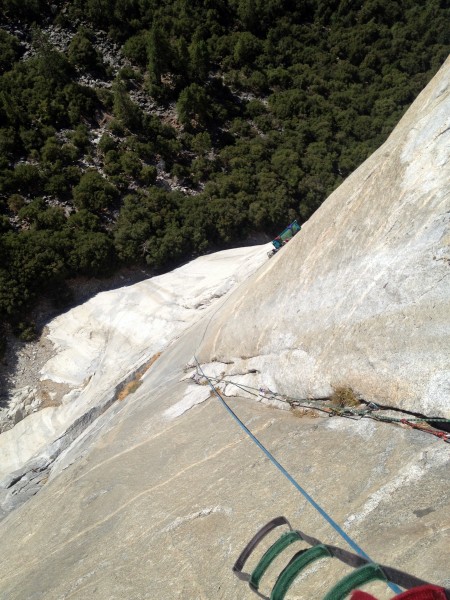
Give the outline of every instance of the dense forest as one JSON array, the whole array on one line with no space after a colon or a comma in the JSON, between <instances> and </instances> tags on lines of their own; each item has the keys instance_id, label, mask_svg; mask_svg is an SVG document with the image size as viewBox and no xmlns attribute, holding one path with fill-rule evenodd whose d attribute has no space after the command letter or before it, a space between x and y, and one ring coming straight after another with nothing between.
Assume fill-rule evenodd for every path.
<instances>
[{"instance_id":1,"label":"dense forest","mask_svg":"<svg viewBox=\"0 0 450 600\"><path fill-rule=\"evenodd\" d=\"M450 11L445 0L355 0L163 0L73 0L69 2L38 0L3 0L0 32L0 318L25 339L33 334L29 321L30 309L43 292L60 304L69 301L67 281L81 275L97 277L111 274L123 265L145 264L155 273L210 250L244 242L253 233L273 235L295 217L304 222L334 189L384 141L405 110L443 63L450 47Z\"/></svg>"}]
</instances>

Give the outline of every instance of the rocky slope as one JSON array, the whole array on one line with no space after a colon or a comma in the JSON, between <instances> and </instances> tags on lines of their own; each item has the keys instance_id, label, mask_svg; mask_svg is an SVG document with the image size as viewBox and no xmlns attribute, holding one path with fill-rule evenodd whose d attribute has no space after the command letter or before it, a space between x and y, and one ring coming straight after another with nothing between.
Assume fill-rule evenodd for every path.
<instances>
[{"instance_id":1,"label":"rocky slope","mask_svg":"<svg viewBox=\"0 0 450 600\"><path fill-rule=\"evenodd\" d=\"M67 413L79 413L74 425L18 472L3 479L1 495L4 511L14 507L22 496L35 495L0 522L0 596L13 599L112 598L255 598L247 586L234 577L230 568L247 541L265 521L284 513L294 526L330 544L346 545L236 426L207 388L190 379L194 354L209 374L221 378L225 393L240 395L230 399L231 406L285 467L373 558L439 584L450 586L447 561L449 541L448 445L439 438L401 426L291 410L287 402L257 403L234 384L268 388L285 396L310 399L328 395L335 384L350 387L367 399L448 417L449 305L448 223L450 214L448 175L450 68L449 60L407 113L385 145L340 187L286 248L257 268L265 248L255 249L254 273L228 295L216 278L217 295L224 295L203 319L175 332L175 341L156 349L164 328L157 325L159 310L166 325L174 323L173 284L163 294L153 279L153 307L147 307L141 283L126 317L112 296L100 295L95 302L67 314L64 328L49 327L64 352L42 374L75 386L85 383L85 402L62 401ZM297 580L288 598L319 599L347 569L335 564L312 568ZM118 400L130 373L139 375L139 387ZM264 593L286 559L285 555L264 580ZM370 589L381 599L393 596L381 582ZM26 432L18 430L32 415L8 432L18 444ZM216 274L213 256L201 282ZM45 424L56 412L50 407L39 413ZM75 341L69 323L85 333ZM185 272L177 285L190 286ZM199 307L195 297L184 309ZM134 295L130 290L122 290L119 298Z\"/></svg>"},{"instance_id":2,"label":"rocky slope","mask_svg":"<svg viewBox=\"0 0 450 600\"><path fill-rule=\"evenodd\" d=\"M255 270L266 258L266 247L257 246L225 251L202 257L170 273L149 279L132 286L98 294L90 300L51 321L41 343L53 343L53 353L41 367L39 381L33 386L27 385L11 392L12 400L6 414L12 416L16 426L0 435L0 450L2 457L0 468L0 478L23 467L29 472L30 466L23 466L38 453L44 453L46 463L52 462L61 449L73 440L74 433L79 434L96 417L122 394L127 382L135 380L137 386L149 362L183 331L201 318L207 309ZM45 391L48 401L37 403ZM71 432L66 440L66 431Z\"/></svg>"}]
</instances>

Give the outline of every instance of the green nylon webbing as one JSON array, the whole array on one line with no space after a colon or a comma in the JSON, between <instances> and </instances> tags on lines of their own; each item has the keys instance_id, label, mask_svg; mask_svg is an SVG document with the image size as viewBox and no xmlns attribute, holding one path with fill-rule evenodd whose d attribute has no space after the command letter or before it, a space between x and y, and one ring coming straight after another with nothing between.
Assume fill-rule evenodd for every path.
<instances>
[{"instance_id":1,"label":"green nylon webbing","mask_svg":"<svg viewBox=\"0 0 450 600\"><path fill-rule=\"evenodd\" d=\"M281 536L264 554L252 573L250 579L249 584L253 589L257 590L261 579L267 569L279 554L286 548L294 542L302 539L298 531L289 531Z\"/></svg>"},{"instance_id":2,"label":"green nylon webbing","mask_svg":"<svg viewBox=\"0 0 450 600\"><path fill-rule=\"evenodd\" d=\"M373 563L369 563L354 571L339 581L325 597L324 600L344 600L351 591L373 580L380 580L387 581L386 576L379 565Z\"/></svg>"},{"instance_id":3,"label":"green nylon webbing","mask_svg":"<svg viewBox=\"0 0 450 600\"><path fill-rule=\"evenodd\" d=\"M304 551L297 553L290 562L280 574L272 590L270 600L283 600L289 588L299 573L311 563L321 558L328 557L332 557L332 555L326 546L321 544Z\"/></svg>"},{"instance_id":4,"label":"green nylon webbing","mask_svg":"<svg viewBox=\"0 0 450 600\"><path fill-rule=\"evenodd\" d=\"M276 528L282 525L287 525L292 532L292 528L288 520L283 516L279 516L270 521L261 528L258 531L249 542L237 559L233 567L233 571L241 580L249 581L250 577L247 573L243 573L242 570L249 557L266 536ZM302 538L303 534L301 534Z\"/></svg>"},{"instance_id":5,"label":"green nylon webbing","mask_svg":"<svg viewBox=\"0 0 450 600\"><path fill-rule=\"evenodd\" d=\"M377 415L373 415L376 419L384 421L397 422L402 423L404 420L415 423L422 423L435 422L450 423L450 419L442 418L436 418L432 417L414 418L404 417L403 419L385 416L376 414Z\"/></svg>"},{"instance_id":6,"label":"green nylon webbing","mask_svg":"<svg viewBox=\"0 0 450 600\"><path fill-rule=\"evenodd\" d=\"M296 532L301 540L313 548L302 549L293 556L280 574L272 590L270 598L262 594L253 587L253 591L262 598L266 600L283 600L285 594L294 581L296 576L307 564L318 558L327 556L334 557L345 564L359 570L357 578L350 579L349 590L373 579L382 579L390 585L395 585L400 592L400 588L409 589L425 585L430 585L430 583L404 572L382 564L375 565L359 555L335 546L324 544L317 539L299 530L291 530L291 532ZM247 573L241 572L244 565L255 549L270 532L282 525L286 525L291 528L289 521L283 515L273 519L261 528L250 541L240 555L233 567L233 571L238 578L249 583L251 576ZM442 588L446 598L450 600L450 589ZM341 588L343 584L347 585L345 581L340 583L341 587L340 591L341 595L346 591ZM361 569L364 565L372 567L361 572ZM326 550L317 550L318 546ZM292 536L296 540L298 536Z\"/></svg>"}]
</instances>

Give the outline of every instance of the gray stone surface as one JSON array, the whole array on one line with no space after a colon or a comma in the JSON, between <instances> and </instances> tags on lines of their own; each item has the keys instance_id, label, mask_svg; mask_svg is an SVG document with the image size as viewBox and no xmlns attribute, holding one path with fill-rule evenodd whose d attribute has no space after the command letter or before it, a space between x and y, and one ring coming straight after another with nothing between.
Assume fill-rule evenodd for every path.
<instances>
[{"instance_id":1,"label":"gray stone surface","mask_svg":"<svg viewBox=\"0 0 450 600\"><path fill-rule=\"evenodd\" d=\"M22 401L7 411L9 421L20 409L16 425L0 435L0 480L7 474L22 468L48 445L64 436L71 425L82 420L85 414L105 406L129 377L133 378L138 371L183 331L201 318L223 296L268 259L264 245L231 249L198 258L171 272L128 286L101 293L48 322L46 344L43 338L34 349L40 369L35 374L35 381L31 379L24 393L39 398L39 407L31 405L31 411L25 411ZM53 353L45 352L50 339L54 345ZM41 363L40 348L47 360ZM17 393L24 394L20 388Z\"/></svg>"},{"instance_id":2,"label":"gray stone surface","mask_svg":"<svg viewBox=\"0 0 450 600\"><path fill-rule=\"evenodd\" d=\"M295 526L329 543L346 545L246 437L215 399L208 399L173 419L166 412L190 392L193 382L179 382L183 367L199 341L204 327L198 326L164 353L156 369L150 370L138 392L102 415L76 444L61 457L52 478L35 497L0 522L0 596L9 599L170 599L254 598L247 585L235 579L230 569L253 532L272 517L284 513ZM320 418L297 418L291 413L256 404L246 399L231 399L231 405L288 470L373 558L441 584L448 578L449 513L448 476L449 448L442 441L413 430L369 422ZM288 598L319 599L347 569L334 562L297 580ZM267 591L282 563L281 558L263 581L263 591ZM380 583L370 587L382 599L393 595Z\"/></svg>"},{"instance_id":3,"label":"gray stone surface","mask_svg":"<svg viewBox=\"0 0 450 600\"><path fill-rule=\"evenodd\" d=\"M387 141L333 193L291 242L235 292L219 315L212 321L199 353L202 362L228 363L224 373L241 372L257 368L276 391L301 398L329 395L334 386L349 386L368 399L436 416L450 417L450 58L405 115Z\"/></svg>"},{"instance_id":4,"label":"gray stone surface","mask_svg":"<svg viewBox=\"0 0 450 600\"><path fill-rule=\"evenodd\" d=\"M296 397L320 397L330 392L333 384L350 385L370 399L382 399L405 408L448 415L449 385L449 276L448 115L448 82L450 66L448 62L403 119L387 143L336 191L293 241L230 296L224 296L203 320L189 327L146 372L137 391L80 422L69 441L58 438L59 451L35 459L31 471L21 471L3 481L9 504L23 491L31 498L0 521L0 597L10 600L227 599L256 597L230 572L235 559L257 529L274 516L285 514L294 526L324 541L346 547L341 539L242 432L207 388L187 379L194 354L198 354L207 371L219 376L228 372L244 383L267 386ZM450 542L449 445L426 433L395 425L333 417L300 418L292 411L266 406L247 397L231 397L230 405L284 466L373 559L449 587L448 550ZM319 599L347 569L335 561L320 569L318 563L295 582L288 599ZM281 556L262 583L265 593L283 562ZM382 600L393 596L382 583L369 588ZM224 393L237 393L229 383Z\"/></svg>"}]
</instances>

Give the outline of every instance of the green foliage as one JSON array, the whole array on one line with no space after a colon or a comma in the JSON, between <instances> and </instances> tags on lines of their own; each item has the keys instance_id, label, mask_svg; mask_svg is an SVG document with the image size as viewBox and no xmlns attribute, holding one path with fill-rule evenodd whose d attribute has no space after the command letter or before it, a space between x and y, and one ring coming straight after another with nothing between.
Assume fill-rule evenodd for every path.
<instances>
[{"instance_id":1,"label":"green foliage","mask_svg":"<svg viewBox=\"0 0 450 600\"><path fill-rule=\"evenodd\" d=\"M111 150L115 150L117 147L117 143L111 136L107 134L103 134L99 141L98 145L98 149L104 154Z\"/></svg>"},{"instance_id":2,"label":"green foliage","mask_svg":"<svg viewBox=\"0 0 450 600\"><path fill-rule=\"evenodd\" d=\"M11 195L8 199L8 209L14 213L19 213L20 209L24 207L25 201L23 197L19 194L16 193Z\"/></svg>"},{"instance_id":3,"label":"green foliage","mask_svg":"<svg viewBox=\"0 0 450 600\"><path fill-rule=\"evenodd\" d=\"M104 170L106 174L112 176L120 174L122 169L120 161L120 154L118 150L110 150L105 154L104 161Z\"/></svg>"},{"instance_id":4,"label":"green foliage","mask_svg":"<svg viewBox=\"0 0 450 600\"><path fill-rule=\"evenodd\" d=\"M125 86L127 90L132 89L136 82L141 83L143 79L142 74L136 69L130 66L126 66L119 69L117 74L117 78L122 81L123 81Z\"/></svg>"},{"instance_id":5,"label":"green foliage","mask_svg":"<svg viewBox=\"0 0 450 600\"><path fill-rule=\"evenodd\" d=\"M33 321L27 322L29 321L22 322L22 321L17 324L16 328L16 333L21 341L28 342L34 341L37 337L36 325Z\"/></svg>"},{"instance_id":6,"label":"green foliage","mask_svg":"<svg viewBox=\"0 0 450 600\"><path fill-rule=\"evenodd\" d=\"M184 225L180 225L180 215L186 211L188 201L181 195L176 193L169 193L152 187L147 195L129 195L125 199L114 234L115 246L120 258L126 262L135 262L141 258L151 267L159 268L168 263L172 263L180 259L188 252L194 249L197 245L205 242L201 216L195 226L194 222L196 213L192 211L189 218Z\"/></svg>"},{"instance_id":7,"label":"green foliage","mask_svg":"<svg viewBox=\"0 0 450 600\"><path fill-rule=\"evenodd\" d=\"M41 185L41 178L39 169L36 165L30 164L22 163L15 166L13 173L13 182L11 183L11 187L23 195L35 194L39 192Z\"/></svg>"},{"instance_id":8,"label":"green foliage","mask_svg":"<svg viewBox=\"0 0 450 600\"><path fill-rule=\"evenodd\" d=\"M63 210L59 207L47 207L45 201L41 198L36 199L19 210L19 218L28 224L32 229L39 230L48 230L59 231L64 227L66 219Z\"/></svg>"},{"instance_id":9,"label":"green foliage","mask_svg":"<svg viewBox=\"0 0 450 600\"><path fill-rule=\"evenodd\" d=\"M210 106L210 102L204 88L197 84L193 83L181 92L176 106L178 117L182 124L189 127L204 126L211 117Z\"/></svg>"},{"instance_id":10,"label":"green foliage","mask_svg":"<svg viewBox=\"0 0 450 600\"><path fill-rule=\"evenodd\" d=\"M75 66L90 71L103 70L104 68L100 54L98 53L93 44L93 33L81 26L76 35L72 39L68 48L68 60Z\"/></svg>"},{"instance_id":11,"label":"green foliage","mask_svg":"<svg viewBox=\"0 0 450 600\"><path fill-rule=\"evenodd\" d=\"M82 176L78 185L73 188L73 198L75 206L79 209L86 209L95 212L99 212L111 206L117 196L117 189L107 181L94 169L89 169Z\"/></svg>"},{"instance_id":12,"label":"green foliage","mask_svg":"<svg viewBox=\"0 0 450 600\"><path fill-rule=\"evenodd\" d=\"M199 156L191 163L191 171L190 173L192 181L196 184L207 181L214 170L215 165L213 161L209 160L203 156Z\"/></svg>"},{"instance_id":13,"label":"green foliage","mask_svg":"<svg viewBox=\"0 0 450 600\"><path fill-rule=\"evenodd\" d=\"M2 326L0 330L0 360L3 360L5 356L7 347L6 334L6 327Z\"/></svg>"},{"instance_id":14,"label":"green foliage","mask_svg":"<svg viewBox=\"0 0 450 600\"><path fill-rule=\"evenodd\" d=\"M15 37L0 29L0 73L4 72L10 69L18 58L21 52L19 40Z\"/></svg>"},{"instance_id":15,"label":"green foliage","mask_svg":"<svg viewBox=\"0 0 450 600\"><path fill-rule=\"evenodd\" d=\"M47 176L47 180L44 189L45 193L49 194L55 197L61 198L70 196L72 188L79 182L81 176L81 172L79 168L75 166L60 167L60 161L57 161L53 166L55 170L52 175L52 169L49 169Z\"/></svg>"},{"instance_id":16,"label":"green foliage","mask_svg":"<svg viewBox=\"0 0 450 600\"><path fill-rule=\"evenodd\" d=\"M113 88L114 100L114 105L113 109L114 115L120 122L123 126L132 130L136 130L142 125L142 115L138 106L132 102L127 92L123 81L117 80L114 84Z\"/></svg>"},{"instance_id":17,"label":"green foliage","mask_svg":"<svg viewBox=\"0 0 450 600\"><path fill-rule=\"evenodd\" d=\"M47 163L51 165L52 163L56 162L59 158L61 150L61 146L58 141L56 137L50 135L47 139L41 149L41 162L45 164Z\"/></svg>"},{"instance_id":18,"label":"green foliage","mask_svg":"<svg viewBox=\"0 0 450 600\"><path fill-rule=\"evenodd\" d=\"M152 26L148 38L147 46L148 68L149 77L151 86L150 90L154 93L161 84L161 76L168 70L171 53L171 49L166 35L163 29L157 21L155 21Z\"/></svg>"},{"instance_id":19,"label":"green foliage","mask_svg":"<svg viewBox=\"0 0 450 600\"><path fill-rule=\"evenodd\" d=\"M12 127L2 127L0 130L0 169L8 167L9 164L12 160L15 154L17 144L17 140L16 133Z\"/></svg>"},{"instance_id":20,"label":"green foliage","mask_svg":"<svg viewBox=\"0 0 450 600\"><path fill-rule=\"evenodd\" d=\"M188 49L189 56L192 75L193 78L203 80L207 77L210 66L209 50L205 41L201 39L194 39Z\"/></svg>"},{"instance_id":21,"label":"green foliage","mask_svg":"<svg viewBox=\"0 0 450 600\"><path fill-rule=\"evenodd\" d=\"M67 115L72 126L76 126L85 115L92 115L96 108L96 99L93 91L77 84L69 84L64 89L64 101L67 107Z\"/></svg>"},{"instance_id":22,"label":"green foliage","mask_svg":"<svg viewBox=\"0 0 450 600\"><path fill-rule=\"evenodd\" d=\"M211 149L212 143L210 134L206 131L204 131L199 133L193 137L190 145L193 151L199 154L205 154Z\"/></svg>"},{"instance_id":23,"label":"green foliage","mask_svg":"<svg viewBox=\"0 0 450 600\"><path fill-rule=\"evenodd\" d=\"M10 222L7 216L5 215L0 215L0 234L10 232L12 229Z\"/></svg>"},{"instance_id":24,"label":"green foliage","mask_svg":"<svg viewBox=\"0 0 450 600\"><path fill-rule=\"evenodd\" d=\"M157 171L155 167L148 165L144 165L141 169L138 177L141 183L146 186L154 184L156 180L157 175Z\"/></svg>"},{"instance_id":25,"label":"green foliage","mask_svg":"<svg viewBox=\"0 0 450 600\"><path fill-rule=\"evenodd\" d=\"M86 151L88 149L90 141L89 134L89 130L87 126L83 124L76 125L76 127L70 137L73 144L82 151Z\"/></svg>"},{"instance_id":26,"label":"green foliage","mask_svg":"<svg viewBox=\"0 0 450 600\"><path fill-rule=\"evenodd\" d=\"M33 23L33 21L38 20L48 13L49 9L48 1L44 0L3 0L2 4L2 8L7 19L9 18L14 19L22 19L27 22Z\"/></svg>"},{"instance_id":27,"label":"green foliage","mask_svg":"<svg viewBox=\"0 0 450 600\"><path fill-rule=\"evenodd\" d=\"M242 66L251 64L262 51L262 45L260 40L250 32L241 32L234 35L234 46L232 58L235 66Z\"/></svg>"},{"instance_id":28,"label":"green foliage","mask_svg":"<svg viewBox=\"0 0 450 600\"><path fill-rule=\"evenodd\" d=\"M68 260L68 264L72 271L83 274L87 276L104 276L112 273L114 262L114 250L112 241L104 232L86 231L78 229L74 235L74 244L70 252Z\"/></svg>"},{"instance_id":29,"label":"green foliage","mask_svg":"<svg viewBox=\"0 0 450 600\"><path fill-rule=\"evenodd\" d=\"M69 229L74 232L94 232L100 230L100 221L98 217L92 213L85 209L81 209L76 212L70 215L67 221L67 225Z\"/></svg>"},{"instance_id":30,"label":"green foliage","mask_svg":"<svg viewBox=\"0 0 450 600\"><path fill-rule=\"evenodd\" d=\"M136 178L140 175L142 166L138 155L133 152L128 151L122 154L120 161L122 169L124 173L132 177Z\"/></svg>"},{"instance_id":31,"label":"green foliage","mask_svg":"<svg viewBox=\"0 0 450 600\"><path fill-rule=\"evenodd\" d=\"M327 195L384 141L396 122L448 55L450 9L440 0L391 2L387 0L335 1L229 0L225 2L114 0L75 0L69 3L50 3L39 0L4 0L2 7L7 21L31 23L32 52L22 57L24 47L17 38L0 29L0 287L0 318L13 316L19 323L42 289L53 297L66 296L64 279L81 273L96 277L124 263L143 263L160 270L210 248L239 242L256 230L275 235L292 218L308 219ZM97 50L98 27L120 46L129 63L121 66L114 81ZM66 29L82 22L65 53L57 50L39 28L53 19ZM157 178L157 164L185 185L197 186L195 196L165 192ZM113 85L94 89L76 83L89 72ZM158 111L148 111L145 90L159 103ZM107 126L98 144L90 129ZM139 107L132 99L137 92Z\"/></svg>"},{"instance_id":32,"label":"green foliage","mask_svg":"<svg viewBox=\"0 0 450 600\"><path fill-rule=\"evenodd\" d=\"M125 43L122 48L124 56L129 59L132 63L144 68L146 67L148 59L147 53L148 37L148 31L142 31L137 34L129 38Z\"/></svg>"},{"instance_id":33,"label":"green foliage","mask_svg":"<svg viewBox=\"0 0 450 600\"><path fill-rule=\"evenodd\" d=\"M41 230L33 230L31 231L24 231L17 234L12 232L4 234L1 239L1 252L7 259L0 270L0 313L3 317L16 315L27 308L37 295L67 274L63 257L64 251L67 247L64 238L57 234Z\"/></svg>"},{"instance_id":34,"label":"green foliage","mask_svg":"<svg viewBox=\"0 0 450 600\"><path fill-rule=\"evenodd\" d=\"M116 136L121 137L125 135L125 129L121 122L118 120L114 119L109 122L108 127L112 134Z\"/></svg>"},{"instance_id":35,"label":"green foliage","mask_svg":"<svg viewBox=\"0 0 450 600\"><path fill-rule=\"evenodd\" d=\"M78 124L81 117L92 112L96 106L92 91L71 82L72 73L71 68L66 58L43 42L36 57L23 62L16 62L11 70L4 74L0 80L0 115L3 115L4 126L15 132L7 145L7 151L17 156L24 152L28 154L39 149L48 137L54 134L55 128Z\"/></svg>"}]
</instances>

